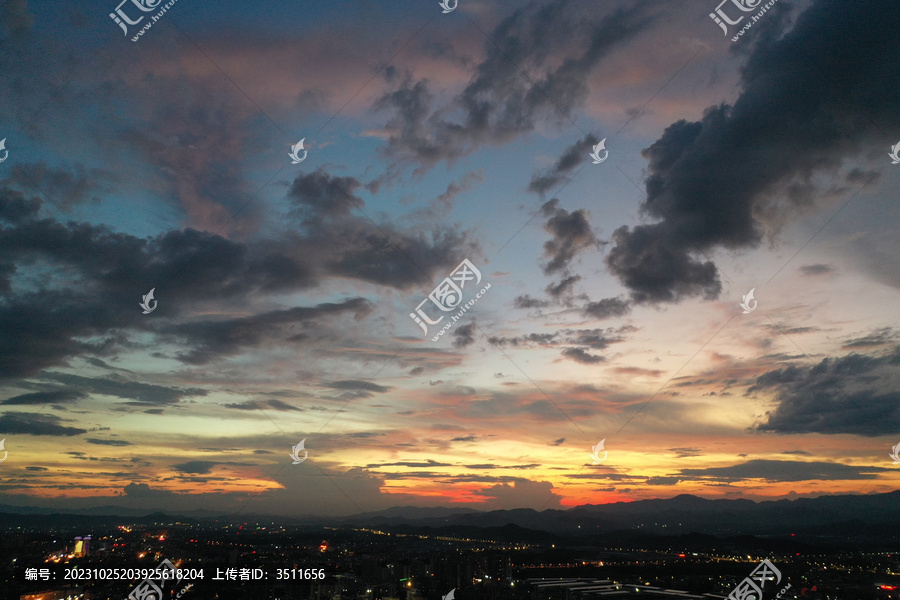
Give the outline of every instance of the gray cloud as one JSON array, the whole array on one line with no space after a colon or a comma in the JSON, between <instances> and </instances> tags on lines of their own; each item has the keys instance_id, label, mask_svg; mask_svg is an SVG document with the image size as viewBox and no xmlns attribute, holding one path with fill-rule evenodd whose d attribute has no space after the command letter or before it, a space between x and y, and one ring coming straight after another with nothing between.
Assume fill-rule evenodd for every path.
<instances>
[{"instance_id":1,"label":"gray cloud","mask_svg":"<svg viewBox=\"0 0 900 600\"><path fill-rule=\"evenodd\" d=\"M505 144L534 129L541 120L560 123L588 97L588 76L603 59L647 28L651 21L646 15L651 9L643 4L614 11L598 19L592 18L583 3L566 0L545 5L531 4L517 10L496 27L485 44L486 58L476 67L474 76L464 90L450 105L437 107L427 80L413 81L409 76L401 80L396 69L387 69L387 79L397 87L378 101L374 108L392 113L384 128L390 132L386 153L404 163L417 164L415 174L422 174L443 160L453 161L486 145ZM519 73L522 68L540 70L542 74L534 83ZM551 53L566 57L558 66L548 68L545 59ZM445 114L460 114L459 120L446 120Z\"/></svg>"},{"instance_id":2,"label":"gray cloud","mask_svg":"<svg viewBox=\"0 0 900 600\"><path fill-rule=\"evenodd\" d=\"M582 308L582 312L585 316L598 319L605 319L615 317L624 316L630 313L631 307L627 301L620 298L606 298L595 302L589 302Z\"/></svg>"},{"instance_id":3,"label":"gray cloud","mask_svg":"<svg viewBox=\"0 0 900 600\"><path fill-rule=\"evenodd\" d=\"M353 210L364 206L363 200L353 194L362 184L353 177L344 177L330 176L321 168L312 173L298 175L291 186L288 196L295 207L293 214L316 223L321 218L332 218L349 216Z\"/></svg>"},{"instance_id":4,"label":"gray cloud","mask_svg":"<svg viewBox=\"0 0 900 600\"><path fill-rule=\"evenodd\" d=\"M528 187L529 191L537 193L542 196L549 190L555 187L576 167L580 165L586 160L590 151L599 141L594 135L588 134L582 139L565 149L561 156L551 168L539 175L534 175Z\"/></svg>"},{"instance_id":5,"label":"gray cloud","mask_svg":"<svg viewBox=\"0 0 900 600\"><path fill-rule=\"evenodd\" d=\"M802 274L812 276L822 275L831 273L835 271L833 267L823 264L814 264L812 265L804 265L799 268L799 270Z\"/></svg>"},{"instance_id":6,"label":"gray cloud","mask_svg":"<svg viewBox=\"0 0 900 600\"><path fill-rule=\"evenodd\" d=\"M757 246L766 234L775 234L786 219L826 198L851 193L843 188L820 190L814 182L817 174L840 171L844 160L856 158L873 145L888 147L896 122L896 107L900 101L900 63L884 58L896 54L896 32L900 22L900 7L869 0L843 5L819 0L801 15L792 29L782 35L761 35L753 45L742 71L742 93L732 106L725 104L708 108L700 122L677 121L667 128L661 138L644 151L650 174L646 182L647 197L640 209L656 223L618 228L611 237L614 244L606 259L610 271L628 288L635 302L676 302L690 295L713 299L722 291L717 267L701 254L717 249L734 250ZM769 29L788 23L779 19L778 12L766 16ZM877 23L868 15L878 13Z\"/></svg>"},{"instance_id":7,"label":"gray cloud","mask_svg":"<svg viewBox=\"0 0 900 600\"><path fill-rule=\"evenodd\" d=\"M97 445L114 446L118 447L132 445L132 443L124 440L106 439L89 438L85 438L85 442Z\"/></svg>"},{"instance_id":8,"label":"gray cloud","mask_svg":"<svg viewBox=\"0 0 900 600\"><path fill-rule=\"evenodd\" d=\"M768 372L759 377L747 393L763 391L774 393L777 404L775 409L765 414L765 420L755 427L759 430L780 433L854 434L864 436L875 436L891 434L900 430L900 394L897 390L900 374L900 348L895 348L892 353L882 356L867 356L854 353L844 357L825 359L809 368L793 366Z\"/></svg>"},{"instance_id":9,"label":"gray cloud","mask_svg":"<svg viewBox=\"0 0 900 600\"><path fill-rule=\"evenodd\" d=\"M739 481L747 479L760 479L770 482L794 482L816 480L864 480L877 478L877 473L888 470L878 467L858 467L839 463L763 460L752 460L740 464L724 467L715 467L695 469L683 469L679 471L682 479L689 478L728 482Z\"/></svg>"},{"instance_id":10,"label":"gray cloud","mask_svg":"<svg viewBox=\"0 0 900 600\"><path fill-rule=\"evenodd\" d=\"M455 348L464 348L474 343L475 339L476 328L474 323L471 322L453 329L453 344Z\"/></svg>"},{"instance_id":11,"label":"gray cloud","mask_svg":"<svg viewBox=\"0 0 900 600\"><path fill-rule=\"evenodd\" d=\"M594 364L604 362L607 358L597 355L592 355L583 348L565 348L560 352L563 356L581 364Z\"/></svg>"},{"instance_id":12,"label":"gray cloud","mask_svg":"<svg viewBox=\"0 0 900 600\"><path fill-rule=\"evenodd\" d=\"M76 390L56 390L50 391L29 393L16 396L3 400L0 404L7 405L28 405L73 403L88 396L84 391Z\"/></svg>"},{"instance_id":13,"label":"gray cloud","mask_svg":"<svg viewBox=\"0 0 900 600\"><path fill-rule=\"evenodd\" d=\"M73 436L83 434L88 430L62 425L63 419L54 415L47 415L17 412L6 412L0 416L0 432L11 434L18 434L56 436Z\"/></svg>"},{"instance_id":14,"label":"gray cloud","mask_svg":"<svg viewBox=\"0 0 900 600\"><path fill-rule=\"evenodd\" d=\"M552 235L551 239L544 243L544 254L549 260L542 268L545 274L552 274L567 269L572 260L582 251L592 247L597 247L599 243L592 230L585 211L580 209L570 213L564 209L558 208L559 200L553 199L542 206L541 211L548 219L544 226L545 230Z\"/></svg>"},{"instance_id":15,"label":"gray cloud","mask_svg":"<svg viewBox=\"0 0 900 600\"><path fill-rule=\"evenodd\" d=\"M89 202L100 203L100 198L96 194L108 192L111 188L109 184L115 179L110 172L102 169L87 169L77 162L71 172L63 169L50 168L43 161L36 163L15 164L6 178L0 181L0 185L11 185L32 193L39 193L52 203L64 211L70 210L75 205Z\"/></svg>"}]
</instances>

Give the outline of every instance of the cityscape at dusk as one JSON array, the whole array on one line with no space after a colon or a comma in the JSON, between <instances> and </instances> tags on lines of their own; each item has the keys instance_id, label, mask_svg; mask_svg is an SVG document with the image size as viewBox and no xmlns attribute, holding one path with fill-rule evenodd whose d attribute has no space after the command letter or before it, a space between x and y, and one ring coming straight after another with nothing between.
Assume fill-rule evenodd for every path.
<instances>
[{"instance_id":1,"label":"cityscape at dusk","mask_svg":"<svg viewBox=\"0 0 900 600\"><path fill-rule=\"evenodd\" d=\"M212 598L279 600L594 600L632 596L697 600L900 600L900 27L900 5L870 0L552 0L302 1L94 0L86 4L4 0L0 8L0 572L0 600L185 600ZM138 583L177 567L186 576L138 594ZM217 569L236 569L237 580L210 581Z\"/></svg>"}]
</instances>

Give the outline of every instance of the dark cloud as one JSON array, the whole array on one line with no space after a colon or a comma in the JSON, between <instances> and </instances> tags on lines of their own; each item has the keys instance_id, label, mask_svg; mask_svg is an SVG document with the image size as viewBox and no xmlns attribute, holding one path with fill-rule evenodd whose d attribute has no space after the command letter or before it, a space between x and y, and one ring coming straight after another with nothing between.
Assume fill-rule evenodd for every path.
<instances>
[{"instance_id":1,"label":"dark cloud","mask_svg":"<svg viewBox=\"0 0 900 600\"><path fill-rule=\"evenodd\" d=\"M896 56L896 32L900 26L900 6L870 1L839 4L820 0L813 3L782 36L773 29L788 22L775 14L767 16L770 34L758 37L741 72L743 90L733 106L725 104L708 108L700 122L674 122L643 154L648 160L647 197L640 209L656 223L616 229L612 237L613 247L606 258L609 269L630 291L635 302L674 302L689 296L717 298L722 288L716 266L703 255L716 249L733 250L757 246L765 235L775 235L786 219L822 201L850 194L845 189L820 190L814 182L818 174L839 172L844 161L857 158L872 145L888 147L890 131L895 130L900 92L900 62L887 58ZM879 17L875 22L868 15L878 13Z\"/></svg>"},{"instance_id":2,"label":"dark cloud","mask_svg":"<svg viewBox=\"0 0 900 600\"><path fill-rule=\"evenodd\" d=\"M136 483L132 482L123 487L123 491L126 496L130 498L164 499L168 499L179 496L177 493L167 490L163 490L150 488L149 484L143 483Z\"/></svg>"},{"instance_id":3,"label":"dark cloud","mask_svg":"<svg viewBox=\"0 0 900 600\"><path fill-rule=\"evenodd\" d=\"M545 230L552 235L551 239L544 243L544 254L549 260L542 268L545 274L552 274L566 269L579 252L592 247L597 247L599 242L592 231L585 211L580 209L570 213L564 209L558 208L558 200L554 199L544 204L541 211L548 219L544 226Z\"/></svg>"},{"instance_id":4,"label":"dark cloud","mask_svg":"<svg viewBox=\"0 0 900 600\"><path fill-rule=\"evenodd\" d=\"M360 380L341 380L324 384L322 384L326 387L334 389L349 390L353 391L364 390L372 392L382 393L390 391L391 387L383 386L371 382Z\"/></svg>"},{"instance_id":5,"label":"dark cloud","mask_svg":"<svg viewBox=\"0 0 900 600\"><path fill-rule=\"evenodd\" d=\"M479 169L480 170L467 172L459 182L454 181L449 183L445 191L435 200L446 209L452 208L455 198L462 193L471 190L475 183L481 183L484 177L483 170Z\"/></svg>"},{"instance_id":6,"label":"dark cloud","mask_svg":"<svg viewBox=\"0 0 900 600\"><path fill-rule=\"evenodd\" d=\"M749 479L760 479L769 482L794 482L816 480L832 481L837 480L856 480L877 479L877 473L888 470L878 467L858 467L839 463L763 460L753 460L730 466L680 470L681 479L691 478L724 482L731 482Z\"/></svg>"},{"instance_id":7,"label":"dark cloud","mask_svg":"<svg viewBox=\"0 0 900 600\"><path fill-rule=\"evenodd\" d=\"M43 162L28 164L15 164L7 177L0 181L0 184L12 186L27 192L40 193L51 203L67 213L74 205L91 202L100 203L100 198L96 194L109 191L114 178L110 172L102 169L87 169L77 162L71 171L59 168L50 168Z\"/></svg>"},{"instance_id":8,"label":"dark cloud","mask_svg":"<svg viewBox=\"0 0 900 600\"><path fill-rule=\"evenodd\" d=\"M669 486L676 485L682 479L678 477L656 476L658 477L650 477L643 483L646 485L650 485Z\"/></svg>"},{"instance_id":9,"label":"dark cloud","mask_svg":"<svg viewBox=\"0 0 900 600\"><path fill-rule=\"evenodd\" d=\"M317 222L322 218L332 218L349 216L353 210L365 206L363 200L353 194L362 184L353 177L343 177L331 176L320 168L313 173L298 175L291 186L288 195L295 207L293 213L308 221Z\"/></svg>"},{"instance_id":10,"label":"dark cloud","mask_svg":"<svg viewBox=\"0 0 900 600\"><path fill-rule=\"evenodd\" d=\"M565 149L561 156L552 167L540 175L534 175L528 187L529 191L537 193L543 196L547 191L556 186L576 167L582 164L587 158L590 151L599 141L594 135L588 134L582 139Z\"/></svg>"},{"instance_id":11,"label":"dark cloud","mask_svg":"<svg viewBox=\"0 0 900 600\"><path fill-rule=\"evenodd\" d=\"M774 410L766 413L765 418L755 429L785 434L799 433L852 434L871 437L890 434L900 430L900 394L897 390L897 384L900 380L900 348L896 348L893 353L882 356L869 356L854 354L839 358L827 358L812 367L793 366L765 373L748 389L748 393L761 392L773 393L777 404Z\"/></svg>"},{"instance_id":12,"label":"dark cloud","mask_svg":"<svg viewBox=\"0 0 900 600\"><path fill-rule=\"evenodd\" d=\"M303 408L295 407L276 399L268 399L270 400L248 401L241 403L235 403L225 404L224 407L227 408L242 410L253 410L270 409L280 411L293 411L302 412Z\"/></svg>"},{"instance_id":13,"label":"dark cloud","mask_svg":"<svg viewBox=\"0 0 900 600\"><path fill-rule=\"evenodd\" d=\"M454 337L453 344L455 348L464 348L474 343L476 330L475 324L471 322L453 329L453 335Z\"/></svg>"},{"instance_id":14,"label":"dark cloud","mask_svg":"<svg viewBox=\"0 0 900 600\"><path fill-rule=\"evenodd\" d=\"M803 327L786 327L774 324L769 324L765 326L770 335L774 336L778 334L788 334L786 335L813 333L822 331L820 328L807 326Z\"/></svg>"},{"instance_id":15,"label":"dark cloud","mask_svg":"<svg viewBox=\"0 0 900 600\"><path fill-rule=\"evenodd\" d=\"M501 483L482 490L475 491L474 494L486 498L486 503L490 506L502 507L511 506L541 510L548 508L556 508L561 506L561 497L553 493L553 484L546 481L533 481L522 478L503 478L507 481L513 480L509 483Z\"/></svg>"},{"instance_id":16,"label":"dark cloud","mask_svg":"<svg viewBox=\"0 0 900 600\"><path fill-rule=\"evenodd\" d=\"M136 382L114 376L107 378L90 378L58 373L44 373L45 378L63 382L71 387L80 389L92 394L108 395L132 401L129 404L142 405L168 405L175 404L187 397L208 395L208 391L200 388L187 388L183 389Z\"/></svg>"},{"instance_id":17,"label":"dark cloud","mask_svg":"<svg viewBox=\"0 0 900 600\"><path fill-rule=\"evenodd\" d=\"M366 468L370 468L391 467L396 466L414 468L437 467L445 467L454 466L449 463L443 463L429 459L424 462L398 462L390 463L372 464L366 465Z\"/></svg>"},{"instance_id":18,"label":"dark cloud","mask_svg":"<svg viewBox=\"0 0 900 600\"><path fill-rule=\"evenodd\" d=\"M491 39L485 42L486 57L475 69L475 74L461 94L449 106L437 106L427 80L400 79L395 68L386 70L389 81L399 81L396 90L384 95L374 107L392 113L384 128L389 134L386 153L404 163L417 164L415 174L422 174L443 160L453 161L486 145L505 144L534 129L541 120L560 123L588 97L588 77L602 60L647 28L649 7L645 5L616 10L598 20L591 17L584 3L567 0L546 5L529 4L505 19L489 34ZM541 72L535 81L521 75L522 68ZM551 54L564 57L557 66L548 66L546 59ZM459 115L458 120L447 120L447 114Z\"/></svg>"},{"instance_id":19,"label":"dark cloud","mask_svg":"<svg viewBox=\"0 0 900 600\"><path fill-rule=\"evenodd\" d=\"M545 289L548 295L555 300L559 300L571 296L573 293L574 285L582 278L578 275L566 275L559 282L549 284Z\"/></svg>"},{"instance_id":20,"label":"dark cloud","mask_svg":"<svg viewBox=\"0 0 900 600\"><path fill-rule=\"evenodd\" d=\"M0 404L7 405L27 405L50 404L58 404L73 403L88 396L85 392L77 390L57 390L52 391L29 393L16 396L3 400Z\"/></svg>"},{"instance_id":21,"label":"dark cloud","mask_svg":"<svg viewBox=\"0 0 900 600\"><path fill-rule=\"evenodd\" d=\"M321 319L338 317L345 314L352 314L357 321L371 313L372 308L369 302L362 298L354 298L335 303L324 303L311 307L296 307L289 309L272 311L247 317L233 319L174 324L162 331L173 337L182 338L185 344L194 348L177 356L181 361L196 365L208 363L213 356L236 354L244 350L261 346L263 342L287 333L294 333L296 328L315 325Z\"/></svg>"},{"instance_id":22,"label":"dark cloud","mask_svg":"<svg viewBox=\"0 0 900 600\"><path fill-rule=\"evenodd\" d=\"M97 445L114 446L125 446L132 445L132 443L124 440L106 439L89 438L85 438L85 442Z\"/></svg>"},{"instance_id":23,"label":"dark cloud","mask_svg":"<svg viewBox=\"0 0 900 600\"><path fill-rule=\"evenodd\" d=\"M519 296L514 299L514 306L517 308L527 309L532 308L540 308L549 306L549 301L540 300L533 298L528 294Z\"/></svg>"},{"instance_id":24,"label":"dark cloud","mask_svg":"<svg viewBox=\"0 0 900 600\"><path fill-rule=\"evenodd\" d=\"M550 445L553 446L559 446L563 443L565 442L566 438L560 438L558 439L553 441Z\"/></svg>"},{"instance_id":25,"label":"dark cloud","mask_svg":"<svg viewBox=\"0 0 900 600\"><path fill-rule=\"evenodd\" d=\"M590 302L582 308L582 312L585 316L597 319L605 319L615 317L624 316L630 313L631 307L627 301L619 298L606 298L595 302Z\"/></svg>"},{"instance_id":26,"label":"dark cloud","mask_svg":"<svg viewBox=\"0 0 900 600\"><path fill-rule=\"evenodd\" d=\"M213 461L205 461L197 460L172 465L172 469L177 472L189 474L209 474L216 465L221 464Z\"/></svg>"},{"instance_id":27,"label":"dark cloud","mask_svg":"<svg viewBox=\"0 0 900 600\"><path fill-rule=\"evenodd\" d=\"M560 333L543 333L539 334L533 333L525 335L511 338L499 337L490 337L488 341L493 345L497 345L503 347L507 345L518 346L520 344L529 344L548 345L554 342Z\"/></svg>"},{"instance_id":28,"label":"dark cloud","mask_svg":"<svg viewBox=\"0 0 900 600\"><path fill-rule=\"evenodd\" d=\"M563 356L581 364L594 364L606 361L606 357L590 354L585 348L565 348L560 352Z\"/></svg>"},{"instance_id":29,"label":"dark cloud","mask_svg":"<svg viewBox=\"0 0 900 600\"><path fill-rule=\"evenodd\" d=\"M841 347L845 349L877 347L896 343L897 336L891 327L880 329L868 335L858 338L854 338L846 341Z\"/></svg>"},{"instance_id":30,"label":"dark cloud","mask_svg":"<svg viewBox=\"0 0 900 600\"><path fill-rule=\"evenodd\" d=\"M669 451L674 452L678 458L692 457L701 455L702 451L698 448L688 447L678 447L674 448L670 448Z\"/></svg>"},{"instance_id":31,"label":"dark cloud","mask_svg":"<svg viewBox=\"0 0 900 600\"><path fill-rule=\"evenodd\" d=\"M51 436L73 436L83 434L88 430L62 425L63 419L54 415L47 415L17 412L6 412L0 416L0 432L11 434L44 435Z\"/></svg>"},{"instance_id":32,"label":"dark cloud","mask_svg":"<svg viewBox=\"0 0 900 600\"><path fill-rule=\"evenodd\" d=\"M612 328L605 330L598 329L584 330L567 330L563 333L567 334L566 343L577 344L587 346L593 349L604 349L611 344L621 342L626 338L620 336L611 334L620 331Z\"/></svg>"},{"instance_id":33,"label":"dark cloud","mask_svg":"<svg viewBox=\"0 0 900 600\"><path fill-rule=\"evenodd\" d=\"M812 265L804 265L799 268L800 272L805 275L812 276L822 275L831 273L835 271L833 267L823 264L814 264Z\"/></svg>"},{"instance_id":34,"label":"dark cloud","mask_svg":"<svg viewBox=\"0 0 900 600\"><path fill-rule=\"evenodd\" d=\"M0 337L0 378L30 376L47 367L64 363L67 357L89 354L109 355L127 343L126 329L148 330L160 323L151 319L135 320L136 301L153 286L163 314L174 320L159 333L183 337L198 336L186 344L194 349L180 357L193 365L218 352L207 341L225 342L224 353L259 343L263 332L268 336L282 325L309 318L304 309L279 311L247 318L183 324L176 322L182 311L195 311L198 302L244 303L256 293L283 293L313 288L325 277L349 278L402 289L433 281L434 273L444 273L459 263L459 256L477 254L477 246L456 230L433 227L429 233L403 231L389 223L379 227L367 219L348 217L328 219L325 225L288 230L273 238L246 243L191 229L173 230L148 239L114 232L107 226L35 218L38 204L8 190L0 191L0 216L15 226L0 229L0 291L10 292L11 278L18 268L39 261L50 269L68 273L66 278L35 289L23 288L0 303L0 330L10 334ZM292 338L295 343L305 341L302 331ZM80 281L77 287L66 288L64 281ZM259 324L261 333L247 330Z\"/></svg>"},{"instance_id":35,"label":"dark cloud","mask_svg":"<svg viewBox=\"0 0 900 600\"><path fill-rule=\"evenodd\" d=\"M24 194L18 191L4 187L0 189L0 221L4 221L11 224L17 224L35 218L40 210L42 203L38 198L34 197L26 200Z\"/></svg>"}]
</instances>

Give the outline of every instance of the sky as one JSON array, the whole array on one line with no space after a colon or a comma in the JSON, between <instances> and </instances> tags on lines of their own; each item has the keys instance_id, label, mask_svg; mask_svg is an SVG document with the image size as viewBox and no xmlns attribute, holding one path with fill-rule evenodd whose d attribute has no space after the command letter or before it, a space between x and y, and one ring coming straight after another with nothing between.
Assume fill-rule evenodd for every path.
<instances>
[{"instance_id":1,"label":"sky","mask_svg":"<svg viewBox=\"0 0 900 600\"><path fill-rule=\"evenodd\" d=\"M7 153L0 170L0 504L62 509L95 507L281 515L346 515L406 505L537 510L695 494L706 498L776 499L898 490L900 467L889 455L900 440L900 202L900 168L889 155L900 140L900 5L870 1L647 1L447 2L356 1L255 3L141 0L46 3L9 0L0 11L0 133Z\"/></svg>"}]
</instances>

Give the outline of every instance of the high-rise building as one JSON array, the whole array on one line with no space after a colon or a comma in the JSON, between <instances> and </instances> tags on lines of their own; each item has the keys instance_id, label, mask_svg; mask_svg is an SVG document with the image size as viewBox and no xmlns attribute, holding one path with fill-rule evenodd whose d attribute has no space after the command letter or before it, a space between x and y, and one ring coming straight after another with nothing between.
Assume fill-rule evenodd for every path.
<instances>
[{"instance_id":1,"label":"high-rise building","mask_svg":"<svg viewBox=\"0 0 900 600\"><path fill-rule=\"evenodd\" d=\"M75 545L72 554L79 557L88 555L90 552L90 547L91 537L87 536L83 538L80 535L74 538Z\"/></svg>"}]
</instances>

